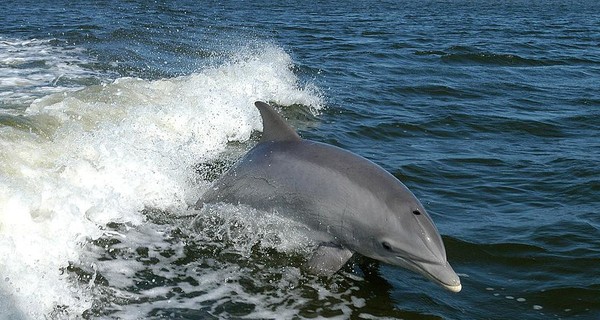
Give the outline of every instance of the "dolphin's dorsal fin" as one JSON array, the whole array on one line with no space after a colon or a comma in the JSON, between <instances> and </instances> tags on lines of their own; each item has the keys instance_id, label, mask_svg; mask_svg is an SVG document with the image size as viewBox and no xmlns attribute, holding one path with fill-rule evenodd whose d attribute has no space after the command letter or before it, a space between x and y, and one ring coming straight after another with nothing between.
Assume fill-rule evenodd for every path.
<instances>
[{"instance_id":1,"label":"dolphin's dorsal fin","mask_svg":"<svg viewBox=\"0 0 600 320\"><path fill-rule=\"evenodd\" d=\"M263 133L260 142L273 141L300 141L301 139L294 129L288 125L282 117L269 105L258 100L254 105L259 109L263 122Z\"/></svg>"}]
</instances>

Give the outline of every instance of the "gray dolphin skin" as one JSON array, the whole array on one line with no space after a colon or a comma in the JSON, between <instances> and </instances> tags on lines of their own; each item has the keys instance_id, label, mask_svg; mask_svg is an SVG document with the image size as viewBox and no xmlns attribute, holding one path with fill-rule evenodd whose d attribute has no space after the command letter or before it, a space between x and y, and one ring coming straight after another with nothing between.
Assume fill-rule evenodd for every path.
<instances>
[{"instance_id":1,"label":"gray dolphin skin","mask_svg":"<svg viewBox=\"0 0 600 320\"><path fill-rule=\"evenodd\" d=\"M355 253L396 266L404 267L419 273L452 292L459 292L462 287L459 278L448 263L443 242L432 220L419 201L406 186L385 170L367 159L332 145L301 139L298 135L271 106L262 102L255 102L263 121L263 134L260 142L219 179L196 203L197 210L207 203L220 203L245 204L260 210L274 210L304 224L318 235L320 243L305 267L316 274L330 275L338 271Z\"/></svg>"}]
</instances>

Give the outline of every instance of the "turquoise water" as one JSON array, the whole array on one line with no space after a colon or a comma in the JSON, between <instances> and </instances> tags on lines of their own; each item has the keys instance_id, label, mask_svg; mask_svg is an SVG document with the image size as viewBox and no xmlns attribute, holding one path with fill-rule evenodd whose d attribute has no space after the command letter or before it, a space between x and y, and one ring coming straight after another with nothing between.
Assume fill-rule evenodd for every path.
<instances>
[{"instance_id":1,"label":"turquoise water","mask_svg":"<svg viewBox=\"0 0 600 320\"><path fill-rule=\"evenodd\" d=\"M277 318L532 319L600 319L600 51L600 6L594 1L432 1L331 3L327 2L215 2L79 1L75 3L8 1L0 16L0 311L5 319L118 318L122 319ZM304 138L335 144L371 159L402 180L424 204L444 238L449 260L462 279L463 291L453 295L411 272L358 257L333 279L319 279L299 271L314 244L298 225L275 215L237 206L216 206L198 213L189 208L216 177L257 141L260 120L251 103L260 99L276 104Z\"/></svg>"}]
</instances>

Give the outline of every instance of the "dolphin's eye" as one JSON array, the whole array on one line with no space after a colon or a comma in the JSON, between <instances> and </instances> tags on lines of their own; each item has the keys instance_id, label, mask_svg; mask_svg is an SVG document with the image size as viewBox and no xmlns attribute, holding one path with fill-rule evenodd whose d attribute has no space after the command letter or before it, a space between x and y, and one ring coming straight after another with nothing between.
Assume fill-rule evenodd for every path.
<instances>
[{"instance_id":1,"label":"dolphin's eye","mask_svg":"<svg viewBox=\"0 0 600 320\"><path fill-rule=\"evenodd\" d=\"M412 213L415 215L421 215L421 212L417 209L418 210L414 210Z\"/></svg>"},{"instance_id":2,"label":"dolphin's eye","mask_svg":"<svg viewBox=\"0 0 600 320\"><path fill-rule=\"evenodd\" d=\"M382 242L382 244L381 244L384 249L388 251L392 251L392 246L387 242Z\"/></svg>"}]
</instances>

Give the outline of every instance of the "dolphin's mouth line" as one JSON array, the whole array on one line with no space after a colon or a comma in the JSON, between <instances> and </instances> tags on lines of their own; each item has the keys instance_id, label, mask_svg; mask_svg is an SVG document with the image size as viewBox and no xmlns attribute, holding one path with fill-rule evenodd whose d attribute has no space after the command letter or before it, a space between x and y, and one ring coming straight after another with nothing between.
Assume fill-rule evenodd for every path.
<instances>
[{"instance_id":1,"label":"dolphin's mouth line","mask_svg":"<svg viewBox=\"0 0 600 320\"><path fill-rule=\"evenodd\" d=\"M424 275L428 278L442 286L447 289L454 292L459 292L462 288L461 284L452 284L446 283L437 278L433 274L426 270L414 261L424 263L435 264L435 263L422 259L417 259L409 260L401 256L397 256L395 257L405 263L416 271Z\"/></svg>"}]
</instances>

